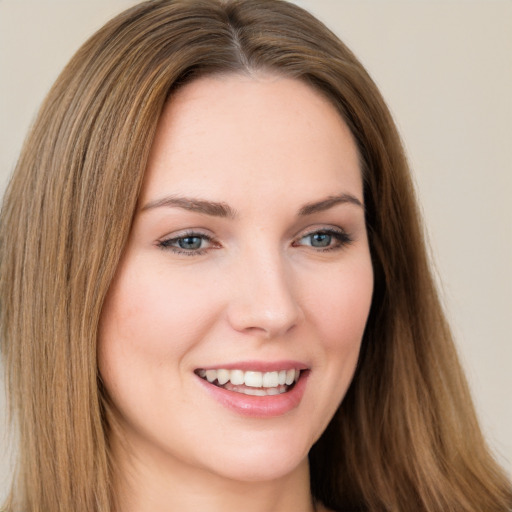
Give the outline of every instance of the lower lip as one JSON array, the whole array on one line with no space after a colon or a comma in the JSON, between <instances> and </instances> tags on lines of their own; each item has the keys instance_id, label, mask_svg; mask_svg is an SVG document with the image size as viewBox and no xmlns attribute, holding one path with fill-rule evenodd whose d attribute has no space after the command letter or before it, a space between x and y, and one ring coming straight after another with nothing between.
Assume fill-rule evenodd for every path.
<instances>
[{"instance_id":1,"label":"lower lip","mask_svg":"<svg viewBox=\"0 0 512 512\"><path fill-rule=\"evenodd\" d=\"M310 371L302 371L299 379L289 391L278 395L256 396L248 395L227 390L210 383L201 377L197 377L200 382L211 396L224 406L237 413L244 416L258 418L269 418L281 416L294 409L299 405L304 394Z\"/></svg>"}]
</instances>

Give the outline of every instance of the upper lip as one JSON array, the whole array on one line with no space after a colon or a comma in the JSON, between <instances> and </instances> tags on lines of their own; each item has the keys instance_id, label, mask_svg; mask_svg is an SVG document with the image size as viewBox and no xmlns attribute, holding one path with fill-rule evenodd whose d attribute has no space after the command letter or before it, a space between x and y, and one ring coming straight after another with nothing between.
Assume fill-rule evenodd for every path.
<instances>
[{"instance_id":1,"label":"upper lip","mask_svg":"<svg viewBox=\"0 0 512 512\"><path fill-rule=\"evenodd\" d=\"M196 369L202 369L206 370L212 369L240 370L245 371L251 371L266 372L295 369L298 370L304 370L308 369L308 365L304 364L303 362L290 360L272 361L258 361L244 361L229 363L220 363L215 365L202 366Z\"/></svg>"}]
</instances>

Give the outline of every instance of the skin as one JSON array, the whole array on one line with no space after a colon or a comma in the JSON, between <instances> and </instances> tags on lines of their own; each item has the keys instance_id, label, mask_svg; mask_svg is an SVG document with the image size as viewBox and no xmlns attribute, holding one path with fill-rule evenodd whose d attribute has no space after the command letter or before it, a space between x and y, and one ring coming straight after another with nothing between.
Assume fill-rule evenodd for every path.
<instances>
[{"instance_id":1,"label":"skin","mask_svg":"<svg viewBox=\"0 0 512 512\"><path fill-rule=\"evenodd\" d=\"M292 79L260 74L253 77L230 75L198 79L175 93L165 108L159 124L130 238L103 309L99 340L99 370L113 404L116 421L112 442L117 471L115 486L123 512L168 511L315 511L309 491L308 451L326 427L343 398L354 374L373 289L373 275L364 217L362 180L357 151L351 133L333 106L308 85ZM199 368L221 368L230 362L300 360L310 371L300 405L284 414L269 418L247 417L225 407L206 392L204 382L193 372ZM231 215L219 216L164 202L169 197L189 197L228 205ZM328 247L320 247L312 234L334 229L344 235L327 237ZM178 245L192 232L201 247L185 251ZM324 205L315 211L299 214L302 207L316 202ZM346 200L321 203L328 198L340 195Z\"/></svg>"}]
</instances>

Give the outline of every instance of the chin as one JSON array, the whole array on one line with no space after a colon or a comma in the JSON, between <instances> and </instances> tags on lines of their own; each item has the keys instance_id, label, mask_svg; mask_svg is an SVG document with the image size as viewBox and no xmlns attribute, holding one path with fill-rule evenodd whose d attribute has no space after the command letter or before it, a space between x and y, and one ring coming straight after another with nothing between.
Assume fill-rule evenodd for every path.
<instances>
[{"instance_id":1,"label":"chin","mask_svg":"<svg viewBox=\"0 0 512 512\"><path fill-rule=\"evenodd\" d=\"M253 440L246 443L241 447L226 448L220 453L203 454L212 460L204 460L216 473L225 478L246 482L261 482L282 479L295 472L308 470L308 454L310 447L310 443L301 443L289 435L279 439L265 440L256 434Z\"/></svg>"}]
</instances>

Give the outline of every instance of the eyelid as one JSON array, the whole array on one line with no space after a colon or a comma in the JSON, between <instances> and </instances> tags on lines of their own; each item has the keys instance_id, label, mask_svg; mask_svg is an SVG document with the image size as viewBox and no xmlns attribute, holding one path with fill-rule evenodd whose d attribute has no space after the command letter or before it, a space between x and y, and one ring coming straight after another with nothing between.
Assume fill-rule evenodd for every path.
<instances>
[{"instance_id":1,"label":"eyelid","mask_svg":"<svg viewBox=\"0 0 512 512\"><path fill-rule=\"evenodd\" d=\"M292 243L293 246L302 246L298 243L303 239L318 233L324 233L332 236L337 240L337 244L323 248L320 248L311 246L314 250L322 252L331 250L342 249L353 242L353 237L345 230L338 226L334 226L316 226L309 229L295 237Z\"/></svg>"},{"instance_id":2,"label":"eyelid","mask_svg":"<svg viewBox=\"0 0 512 512\"><path fill-rule=\"evenodd\" d=\"M303 238L320 232L331 233L335 233L348 236L348 232L344 229L338 226L332 225L314 225L303 230L299 232L299 234L294 237L294 240L299 240Z\"/></svg>"},{"instance_id":3,"label":"eyelid","mask_svg":"<svg viewBox=\"0 0 512 512\"><path fill-rule=\"evenodd\" d=\"M157 242L174 239L184 238L190 236L198 236L208 238L215 238L211 234L207 232L207 230L200 228L188 228L169 233L161 237Z\"/></svg>"},{"instance_id":4,"label":"eyelid","mask_svg":"<svg viewBox=\"0 0 512 512\"><path fill-rule=\"evenodd\" d=\"M156 241L156 246L163 250L167 250L176 254L191 256L196 256L201 255L212 249L218 248L220 245L212 235L203 232L199 229L188 229L181 232L173 233L162 238ZM197 249L185 249L172 245L174 243L185 238L199 238L210 243L209 247Z\"/></svg>"}]
</instances>

